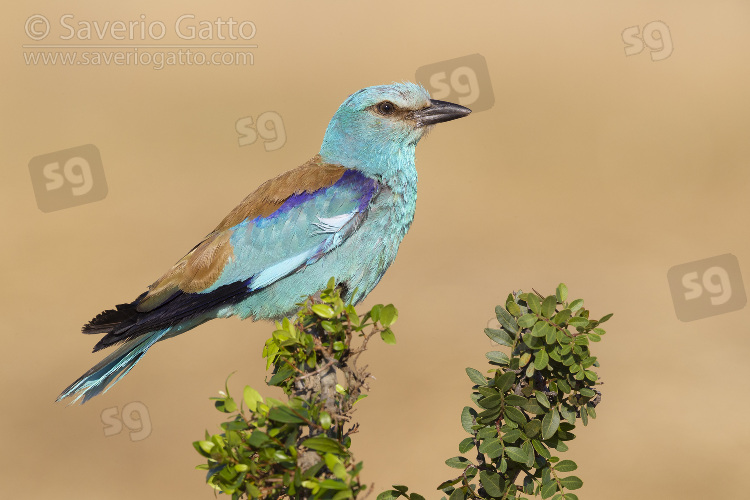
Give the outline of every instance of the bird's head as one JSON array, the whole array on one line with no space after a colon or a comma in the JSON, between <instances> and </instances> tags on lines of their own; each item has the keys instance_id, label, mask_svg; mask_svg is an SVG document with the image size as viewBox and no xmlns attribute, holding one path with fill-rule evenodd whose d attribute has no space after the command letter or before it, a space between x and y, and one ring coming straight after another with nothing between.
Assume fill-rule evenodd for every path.
<instances>
[{"instance_id":1,"label":"bird's head","mask_svg":"<svg viewBox=\"0 0 750 500\"><path fill-rule=\"evenodd\" d=\"M434 124L460 118L469 114L472 110L452 103L430 99L429 93L420 85L408 82L364 88L351 95L338 109L328 126L320 153L324 161L362 170L377 175L383 175L387 165L400 157L413 163L413 155L416 144Z\"/></svg>"}]
</instances>

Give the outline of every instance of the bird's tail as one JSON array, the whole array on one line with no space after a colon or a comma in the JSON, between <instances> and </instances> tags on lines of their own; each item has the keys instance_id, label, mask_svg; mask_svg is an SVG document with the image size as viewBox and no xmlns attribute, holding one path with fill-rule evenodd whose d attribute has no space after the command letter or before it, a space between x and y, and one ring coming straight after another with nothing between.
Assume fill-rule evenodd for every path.
<instances>
[{"instance_id":1,"label":"bird's tail","mask_svg":"<svg viewBox=\"0 0 750 500\"><path fill-rule=\"evenodd\" d=\"M75 397L71 404L82 398L81 404L99 394L105 392L129 372L138 362L150 347L164 336L171 328L167 328L143 335L127 341L116 350L89 370L61 393L55 401L60 401L69 397Z\"/></svg>"}]
</instances>

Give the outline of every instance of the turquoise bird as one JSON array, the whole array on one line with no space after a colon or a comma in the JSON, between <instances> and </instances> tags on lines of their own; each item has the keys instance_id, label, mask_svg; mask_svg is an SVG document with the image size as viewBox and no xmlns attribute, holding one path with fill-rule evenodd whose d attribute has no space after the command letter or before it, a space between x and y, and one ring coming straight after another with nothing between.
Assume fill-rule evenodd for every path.
<instances>
[{"instance_id":1,"label":"turquoise bird","mask_svg":"<svg viewBox=\"0 0 750 500\"><path fill-rule=\"evenodd\" d=\"M130 371L154 343L176 336L212 319L237 316L243 319L277 319L294 314L298 302L324 289L332 275L343 291L343 298L358 304L373 290L395 258L399 245L413 222L417 197L416 144L433 125L466 116L472 110L455 104L431 99L427 91L418 84L406 82L365 88L351 95L337 110L327 128L319 154L297 168L268 181L249 195L209 234L134 301L102 312L82 328L84 334L105 334L94 347L94 352L120 343L119 347L59 394L57 401L70 397L83 402L107 390Z\"/></svg>"}]
</instances>

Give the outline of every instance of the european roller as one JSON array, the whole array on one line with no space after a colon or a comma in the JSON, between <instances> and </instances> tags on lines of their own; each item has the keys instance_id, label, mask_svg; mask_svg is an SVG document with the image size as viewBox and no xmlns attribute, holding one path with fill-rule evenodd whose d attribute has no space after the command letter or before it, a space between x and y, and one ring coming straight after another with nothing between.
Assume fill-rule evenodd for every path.
<instances>
[{"instance_id":1,"label":"european roller","mask_svg":"<svg viewBox=\"0 0 750 500\"><path fill-rule=\"evenodd\" d=\"M451 103L432 99L422 86L406 82L365 88L351 95L337 110L327 128L319 153L302 165L264 183L231 211L219 225L136 299L99 314L81 329L84 334L105 334L94 347L93 352L119 344L118 348L65 389L56 400L72 397L83 402L107 390L129 372L155 343L174 337L212 319L237 316L243 319L277 319L293 315L299 301L324 289L329 279L334 276L344 299L358 304L373 290L395 258L397 251L413 220L417 197L416 144L433 125L469 115L470 109Z\"/></svg>"}]
</instances>

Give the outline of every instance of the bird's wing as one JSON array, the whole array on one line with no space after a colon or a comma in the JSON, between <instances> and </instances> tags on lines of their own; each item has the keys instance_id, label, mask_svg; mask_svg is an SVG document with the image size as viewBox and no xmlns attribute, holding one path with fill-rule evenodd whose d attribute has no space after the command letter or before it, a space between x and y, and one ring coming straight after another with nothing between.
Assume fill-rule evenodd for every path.
<instances>
[{"instance_id":1,"label":"bird's wing","mask_svg":"<svg viewBox=\"0 0 750 500\"><path fill-rule=\"evenodd\" d=\"M325 163L317 156L300 167L268 181L247 197L208 235L131 304L118 305L116 310L105 311L84 327L84 333L109 333L95 346L96 350L136 337L150 331L174 325L188 318L194 318L223 304L238 302L251 293L267 286L305 266L313 263L347 239L365 218L371 201L380 189L379 183L355 170Z\"/></svg>"}]
</instances>

